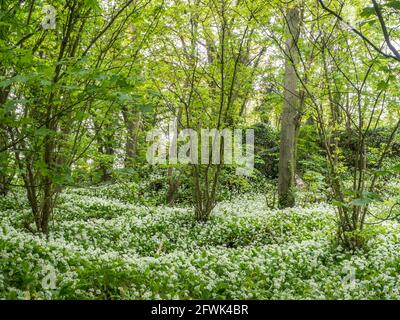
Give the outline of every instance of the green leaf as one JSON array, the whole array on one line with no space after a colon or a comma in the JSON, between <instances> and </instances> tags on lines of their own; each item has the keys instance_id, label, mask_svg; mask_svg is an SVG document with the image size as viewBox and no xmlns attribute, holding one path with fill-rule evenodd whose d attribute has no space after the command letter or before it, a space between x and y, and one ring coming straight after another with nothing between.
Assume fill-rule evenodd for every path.
<instances>
[{"instance_id":1,"label":"green leaf","mask_svg":"<svg viewBox=\"0 0 400 320\"><path fill-rule=\"evenodd\" d=\"M125 93L119 92L117 92L116 95L118 100L123 103L130 102L132 101L132 97L129 95Z\"/></svg>"},{"instance_id":2,"label":"green leaf","mask_svg":"<svg viewBox=\"0 0 400 320\"><path fill-rule=\"evenodd\" d=\"M351 201L352 206L353 205L356 206L364 207L368 205L368 204L372 202L371 199L365 198L358 198Z\"/></svg>"},{"instance_id":3,"label":"green leaf","mask_svg":"<svg viewBox=\"0 0 400 320\"><path fill-rule=\"evenodd\" d=\"M49 135L54 135L55 133L56 132L52 130L47 128L41 127L43 128L36 129L35 132L36 135L42 137Z\"/></svg>"},{"instance_id":4,"label":"green leaf","mask_svg":"<svg viewBox=\"0 0 400 320\"><path fill-rule=\"evenodd\" d=\"M139 109L141 111L145 113L147 112L151 112L153 109L153 108L152 104L148 104L150 103L146 104L140 104L137 106Z\"/></svg>"},{"instance_id":5,"label":"green leaf","mask_svg":"<svg viewBox=\"0 0 400 320\"><path fill-rule=\"evenodd\" d=\"M388 170L377 170L379 171L375 171L375 174L378 176L386 176L392 174L392 172Z\"/></svg>"},{"instance_id":6,"label":"green leaf","mask_svg":"<svg viewBox=\"0 0 400 320\"><path fill-rule=\"evenodd\" d=\"M333 206L340 207L345 207L348 206L344 203L337 200L333 200L332 203Z\"/></svg>"},{"instance_id":7,"label":"green leaf","mask_svg":"<svg viewBox=\"0 0 400 320\"><path fill-rule=\"evenodd\" d=\"M94 12L98 12L102 10L101 9L99 5L97 0L85 0L84 3L84 5L88 8L92 9Z\"/></svg>"},{"instance_id":8,"label":"green leaf","mask_svg":"<svg viewBox=\"0 0 400 320\"><path fill-rule=\"evenodd\" d=\"M383 5L385 6L396 10L400 10L400 1L390 1L385 4Z\"/></svg>"},{"instance_id":9,"label":"green leaf","mask_svg":"<svg viewBox=\"0 0 400 320\"><path fill-rule=\"evenodd\" d=\"M400 173L400 164L398 164L394 166L391 168L391 172L392 171L395 173Z\"/></svg>"},{"instance_id":10,"label":"green leaf","mask_svg":"<svg viewBox=\"0 0 400 320\"><path fill-rule=\"evenodd\" d=\"M382 81L379 82L377 88L379 91L383 91L388 89L389 85L388 82L382 80Z\"/></svg>"},{"instance_id":11,"label":"green leaf","mask_svg":"<svg viewBox=\"0 0 400 320\"><path fill-rule=\"evenodd\" d=\"M375 14L375 10L374 7L364 7L360 15L362 16L360 17L366 17L366 18L370 17L370 16Z\"/></svg>"}]
</instances>

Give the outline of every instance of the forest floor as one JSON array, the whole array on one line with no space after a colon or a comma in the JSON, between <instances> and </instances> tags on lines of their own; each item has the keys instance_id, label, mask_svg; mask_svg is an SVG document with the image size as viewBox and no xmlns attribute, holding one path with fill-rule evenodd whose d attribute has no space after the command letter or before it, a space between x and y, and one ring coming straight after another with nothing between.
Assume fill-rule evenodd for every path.
<instances>
[{"instance_id":1,"label":"forest floor","mask_svg":"<svg viewBox=\"0 0 400 320\"><path fill-rule=\"evenodd\" d=\"M254 194L239 195L228 201L223 201L214 209L211 220L206 223L195 223L191 209L139 205L123 201L110 191L113 187L69 189L62 193L52 221L49 237L29 232L25 225L30 210L25 203L16 204L15 194L0 199L0 272L0 298L31 299L199 299L400 299L400 224L395 221L388 221L369 227L369 240L363 249L352 254L335 244L335 208L325 203L307 203L311 195L303 194L298 208L281 210L267 208L264 195ZM390 205L388 201L371 208L371 212L384 216ZM399 194L400 186L392 183L390 192Z\"/></svg>"}]
</instances>

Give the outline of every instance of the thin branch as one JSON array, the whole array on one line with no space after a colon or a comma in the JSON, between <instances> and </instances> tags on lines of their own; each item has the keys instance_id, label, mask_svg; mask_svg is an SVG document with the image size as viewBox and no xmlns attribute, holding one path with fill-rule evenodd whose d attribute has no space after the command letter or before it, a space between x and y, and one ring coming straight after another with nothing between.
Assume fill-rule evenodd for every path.
<instances>
[{"instance_id":1,"label":"thin branch","mask_svg":"<svg viewBox=\"0 0 400 320\"><path fill-rule=\"evenodd\" d=\"M388 54L383 51L370 40L361 32L355 28L342 17L334 11L327 7L322 0L318 0L324 10L328 12L346 25L355 33L360 37L367 43L376 51L386 58L391 58L400 61L400 56Z\"/></svg>"},{"instance_id":2,"label":"thin branch","mask_svg":"<svg viewBox=\"0 0 400 320\"><path fill-rule=\"evenodd\" d=\"M376 0L372 0L375 11L380 23L381 27L385 40L385 41L389 48L393 53L398 61L400 61L400 54L398 50L394 47L390 39L385 22L383 18L382 13L380 9L378 4L377 4Z\"/></svg>"}]
</instances>

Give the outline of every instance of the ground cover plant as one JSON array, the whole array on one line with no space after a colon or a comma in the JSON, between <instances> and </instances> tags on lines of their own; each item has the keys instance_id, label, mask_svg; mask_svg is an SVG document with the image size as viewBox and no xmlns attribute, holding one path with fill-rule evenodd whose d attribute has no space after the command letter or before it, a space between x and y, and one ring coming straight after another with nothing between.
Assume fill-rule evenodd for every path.
<instances>
[{"instance_id":1,"label":"ground cover plant","mask_svg":"<svg viewBox=\"0 0 400 320\"><path fill-rule=\"evenodd\" d=\"M400 0L307 0L303 1L259 0L26 0L0 0L0 299L389 299L400 299L400 53Z\"/></svg>"}]
</instances>

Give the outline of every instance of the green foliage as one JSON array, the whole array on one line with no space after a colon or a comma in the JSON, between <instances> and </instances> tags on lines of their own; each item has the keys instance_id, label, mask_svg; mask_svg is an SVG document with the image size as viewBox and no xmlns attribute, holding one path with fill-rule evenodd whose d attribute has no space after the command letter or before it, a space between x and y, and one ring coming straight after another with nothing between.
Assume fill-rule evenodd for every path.
<instances>
[{"instance_id":1,"label":"green foliage","mask_svg":"<svg viewBox=\"0 0 400 320\"><path fill-rule=\"evenodd\" d=\"M398 95L400 89L397 47L400 0L381 0L378 5L383 17L379 20L376 8L364 2L324 1L329 11L312 1L291 1L287 5L280 1L222 1L201 2L150 0L125 1L75 0L30 1L1 0L0 8L0 298L11 299L306 299L399 299L400 263L399 221L400 131L388 143L399 119ZM153 129L163 129L176 118L179 129L250 128L255 130L255 169L250 177L238 176L233 165L148 165L146 134ZM297 185L279 199L280 205L297 206L286 210L275 209L280 149L280 131L289 80L297 81L295 115L285 120L296 126L296 161L290 161L287 171L296 174ZM294 66L297 74L285 78L285 72L292 63L286 53L287 22L284 16L285 10L296 6L302 11L301 32L297 47L301 62ZM41 25L47 3L54 7L57 15L55 29L45 29ZM56 289L46 289L43 283L49 264L56 270ZM167 196L175 182L174 203L167 207ZM339 23L335 13L354 26L354 30ZM351 255L340 246L355 242Z\"/></svg>"},{"instance_id":2,"label":"green foliage","mask_svg":"<svg viewBox=\"0 0 400 320\"><path fill-rule=\"evenodd\" d=\"M277 178L278 174L279 152L279 134L276 130L269 126L263 123L260 123L253 126L255 137L255 168L262 174L266 177L272 179Z\"/></svg>"},{"instance_id":3,"label":"green foliage","mask_svg":"<svg viewBox=\"0 0 400 320\"><path fill-rule=\"evenodd\" d=\"M321 174L326 174L326 161L321 141L315 125L311 125L305 124L300 129L297 146L298 152L297 150L298 172L304 173L308 171L313 171L318 172Z\"/></svg>"}]
</instances>

